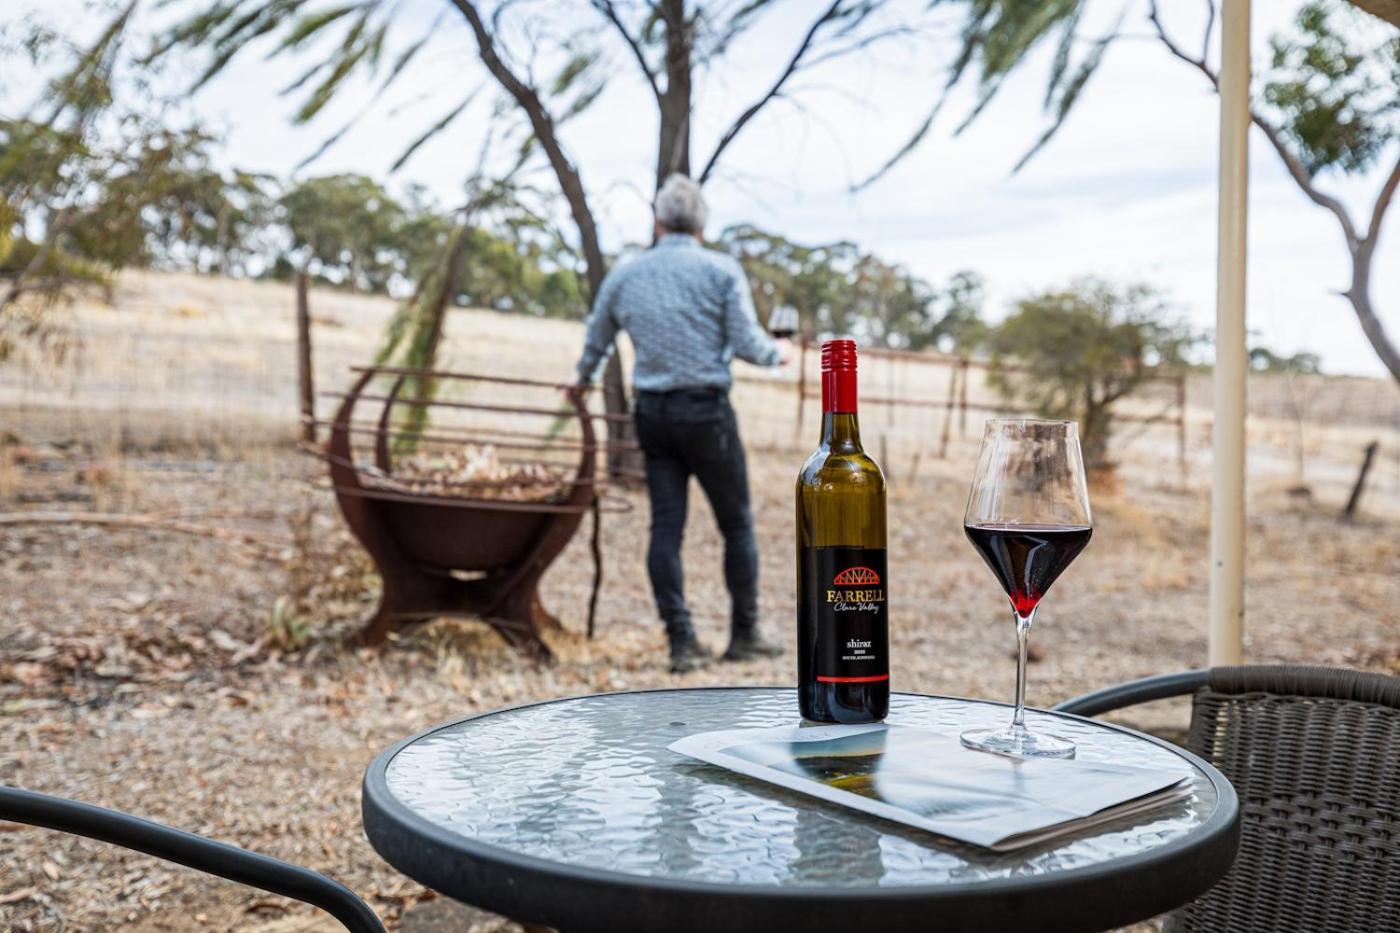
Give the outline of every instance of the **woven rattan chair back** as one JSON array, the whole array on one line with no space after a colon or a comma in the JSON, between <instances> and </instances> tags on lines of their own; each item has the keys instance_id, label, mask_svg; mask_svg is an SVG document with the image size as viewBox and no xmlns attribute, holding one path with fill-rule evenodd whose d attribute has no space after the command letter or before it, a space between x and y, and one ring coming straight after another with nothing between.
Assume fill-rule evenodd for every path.
<instances>
[{"instance_id":1,"label":"woven rattan chair back","mask_svg":"<svg viewBox=\"0 0 1400 933\"><path fill-rule=\"evenodd\" d=\"M1238 858L1230 874L1207 894L1171 916L1167 933L1371 933L1400 930L1400 677L1323 668L1246 666L1212 669L1209 686L1195 694L1188 746L1223 772L1238 791L1242 813L1242 838Z\"/></svg>"}]
</instances>

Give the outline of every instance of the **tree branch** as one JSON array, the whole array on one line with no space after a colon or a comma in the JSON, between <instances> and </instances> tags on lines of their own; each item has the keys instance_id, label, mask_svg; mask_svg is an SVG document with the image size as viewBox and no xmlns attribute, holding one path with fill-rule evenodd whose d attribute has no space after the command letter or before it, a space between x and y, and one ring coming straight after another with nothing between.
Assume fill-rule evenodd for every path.
<instances>
[{"instance_id":1,"label":"tree branch","mask_svg":"<svg viewBox=\"0 0 1400 933\"><path fill-rule=\"evenodd\" d=\"M613 2L609 0L591 0L591 5L609 20L627 44L658 101L663 96L657 80L657 74L647 61L643 50L637 38L633 36L622 21Z\"/></svg>"},{"instance_id":2,"label":"tree branch","mask_svg":"<svg viewBox=\"0 0 1400 933\"><path fill-rule=\"evenodd\" d=\"M1330 211L1338 220L1350 249L1354 250L1360 242L1352 220L1345 207L1336 198L1321 191L1315 186L1313 177L1295 154L1288 147L1280 129L1251 106L1250 115L1252 123L1262 131L1303 193L1316 204ZM1172 55L1196 68L1208 79L1218 94L1219 90L1219 76L1204 60L1192 57L1169 37L1160 19L1156 0L1152 0L1149 7L1149 19L1156 30L1159 39Z\"/></svg>"},{"instance_id":3,"label":"tree branch","mask_svg":"<svg viewBox=\"0 0 1400 933\"><path fill-rule=\"evenodd\" d=\"M494 38L472 0L451 0L466 19L475 37L482 62L497 81L511 96L526 114L535 136L544 150L579 230L580 242L587 268L590 292L596 294L604 273L604 262L594 219L588 204L580 173L567 156L557 135L555 120L545 106L536 89L519 78L501 57L496 47Z\"/></svg>"},{"instance_id":4,"label":"tree branch","mask_svg":"<svg viewBox=\"0 0 1400 933\"><path fill-rule=\"evenodd\" d=\"M1207 19L1203 33L1201 57L1202 62L1208 60L1212 36L1217 14L1215 0L1205 0L1207 9ZM1155 2L1152 10L1155 15Z\"/></svg>"},{"instance_id":5,"label":"tree branch","mask_svg":"<svg viewBox=\"0 0 1400 933\"><path fill-rule=\"evenodd\" d=\"M49 221L44 239L29 261L15 276L10 287L0 302L0 312L20 298L28 288L28 280L43 268L54 248L60 235L65 232L72 213L71 205L63 205Z\"/></svg>"},{"instance_id":6,"label":"tree branch","mask_svg":"<svg viewBox=\"0 0 1400 933\"><path fill-rule=\"evenodd\" d=\"M1381 189L1374 205L1366 236L1366 243L1373 248L1378 236L1384 216L1400 184L1400 155L1397 155L1397 160Z\"/></svg>"},{"instance_id":7,"label":"tree branch","mask_svg":"<svg viewBox=\"0 0 1400 933\"><path fill-rule=\"evenodd\" d=\"M803 58L810 49L817 35L823 26L834 19L840 10L843 0L834 0L812 24L791 57L786 67L765 94L743 111L720 139L699 177L699 183L703 185L710 176L722 154L747 124L769 103L780 94L784 85L801 64Z\"/></svg>"},{"instance_id":8,"label":"tree branch","mask_svg":"<svg viewBox=\"0 0 1400 933\"><path fill-rule=\"evenodd\" d=\"M899 38L920 35L920 30L904 25L898 25L885 28L855 40L846 45L831 49L806 61L803 65L803 69L810 69L827 62L850 55L892 38Z\"/></svg>"}]
</instances>

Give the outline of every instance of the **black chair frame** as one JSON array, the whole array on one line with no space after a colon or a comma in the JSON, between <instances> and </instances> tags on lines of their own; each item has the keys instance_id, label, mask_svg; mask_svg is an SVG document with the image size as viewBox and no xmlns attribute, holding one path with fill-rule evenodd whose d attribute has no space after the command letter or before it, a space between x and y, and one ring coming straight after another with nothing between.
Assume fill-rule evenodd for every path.
<instances>
[{"instance_id":1,"label":"black chair frame","mask_svg":"<svg viewBox=\"0 0 1400 933\"><path fill-rule=\"evenodd\" d=\"M347 887L309 869L114 810L21 789L0 785L0 820L36 826L90 838L137 851L259 889L311 904L329 913L351 933L384 933L384 926L371 908Z\"/></svg>"},{"instance_id":2,"label":"black chair frame","mask_svg":"<svg viewBox=\"0 0 1400 933\"><path fill-rule=\"evenodd\" d=\"M1242 665L1174 673L1121 684L1073 698L1054 709L1088 717L1146 702L1185 695L1192 696L1191 723L1185 746L1220 769L1236 788L1243 813L1240 854L1232 871L1208 893L1172 913L1165 928L1170 933L1271 933L1289 929L1317 933L1370 933L1400 929L1400 676L1312 666Z\"/></svg>"},{"instance_id":3,"label":"black chair frame","mask_svg":"<svg viewBox=\"0 0 1400 933\"><path fill-rule=\"evenodd\" d=\"M1090 717L1143 703L1192 694L1210 685L1211 669L1196 669L1154 676L1114 685L1075 697L1052 707L1055 711Z\"/></svg>"}]
</instances>

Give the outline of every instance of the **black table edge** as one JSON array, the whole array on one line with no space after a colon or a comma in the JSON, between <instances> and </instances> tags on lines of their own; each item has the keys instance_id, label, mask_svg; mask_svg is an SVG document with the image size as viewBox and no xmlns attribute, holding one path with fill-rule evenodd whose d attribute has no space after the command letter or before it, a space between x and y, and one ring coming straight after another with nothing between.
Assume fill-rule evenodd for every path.
<instances>
[{"instance_id":1,"label":"black table edge","mask_svg":"<svg viewBox=\"0 0 1400 933\"><path fill-rule=\"evenodd\" d=\"M793 690L782 686L745 685L621 691L542 700L483 712L436 725L400 741L373 759L362 785L362 816L366 837L379 855L400 872L441 893L519 921L541 924L576 933L634 930L759 931L785 928L894 931L928 929L934 903L942 917L957 917L957 926L939 929L1073 931L1100 930L1141 920L1178 907L1201 895L1227 873L1238 851L1240 814L1236 792L1224 776L1193 753L1158 738L1122 726L1065 713L1037 710L1048 715L1088 721L1165 747L1199 769L1213 784L1218 798L1212 814L1193 833L1142 853L1041 876L938 885L846 888L761 887L656 878L546 860L487 845L437 826L400 803L387 788L387 769L400 750L436 732L471 721L533 707L599 697L675 692ZM950 698L918 694L901 695L933 699ZM1005 707L995 700L968 700Z\"/></svg>"}]
</instances>

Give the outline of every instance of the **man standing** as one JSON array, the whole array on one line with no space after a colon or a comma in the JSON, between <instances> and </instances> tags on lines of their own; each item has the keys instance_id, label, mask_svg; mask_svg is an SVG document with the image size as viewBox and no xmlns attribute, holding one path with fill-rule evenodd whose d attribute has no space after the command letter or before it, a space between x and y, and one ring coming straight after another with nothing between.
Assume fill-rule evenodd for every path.
<instances>
[{"instance_id":1,"label":"man standing","mask_svg":"<svg viewBox=\"0 0 1400 933\"><path fill-rule=\"evenodd\" d=\"M732 602L731 641L722 659L736 661L780 655L782 650L758 632L758 564L744 450L728 395L731 383L730 362L735 357L763 366L781 365L789 355L787 341L773 341L757 322L748 283L739 262L700 244L707 210L698 185L682 175L672 175L655 197L656 242L651 249L617 266L604 280L590 313L578 377L583 384L593 381L619 329L627 331L634 346L635 425L645 460L652 529L646 562L654 596L669 639L673 673L705 667L713 658L697 641L684 595L681 553L690 478L693 474L707 496L725 541L724 572Z\"/></svg>"}]
</instances>

